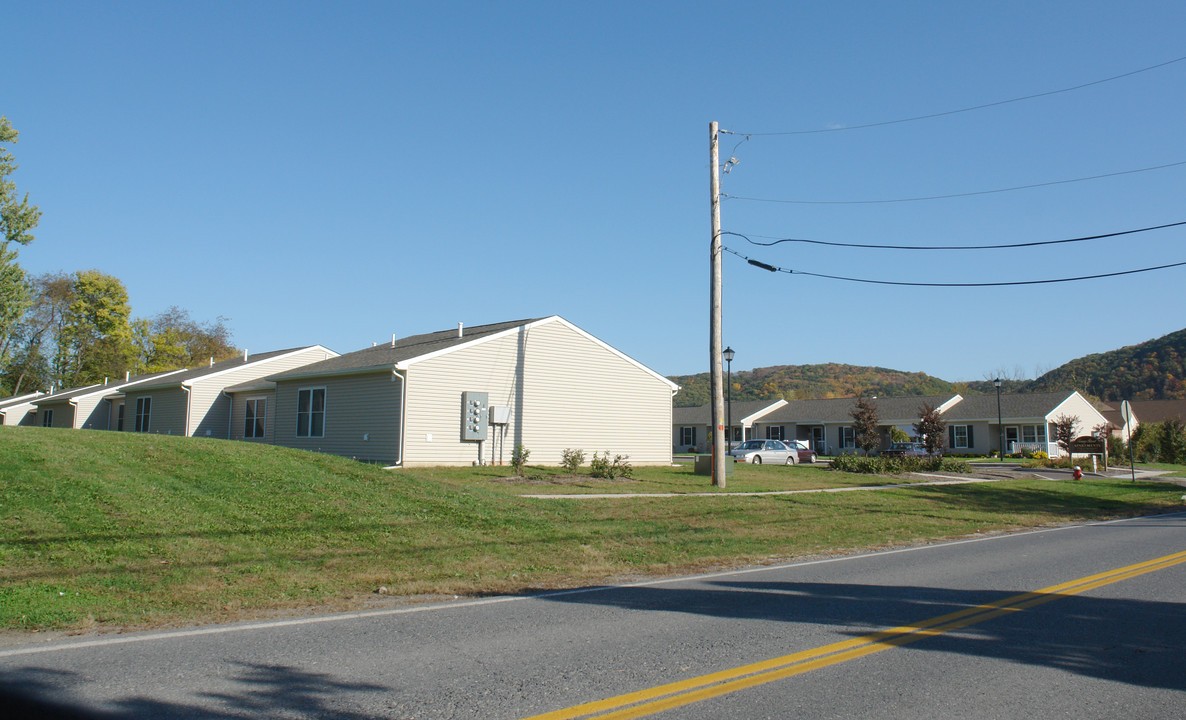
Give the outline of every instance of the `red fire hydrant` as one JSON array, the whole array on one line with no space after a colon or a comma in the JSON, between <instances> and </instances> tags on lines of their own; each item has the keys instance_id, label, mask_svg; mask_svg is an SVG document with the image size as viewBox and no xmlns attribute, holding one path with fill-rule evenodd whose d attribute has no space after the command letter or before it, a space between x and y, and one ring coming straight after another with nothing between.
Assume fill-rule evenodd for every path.
<instances>
[{"instance_id":1,"label":"red fire hydrant","mask_svg":"<svg viewBox=\"0 0 1186 720\"><path fill-rule=\"evenodd\" d=\"M1072 476L1074 480L1081 480L1083 475L1082 471L1080 466L1075 466L1073 470Z\"/></svg>"}]
</instances>

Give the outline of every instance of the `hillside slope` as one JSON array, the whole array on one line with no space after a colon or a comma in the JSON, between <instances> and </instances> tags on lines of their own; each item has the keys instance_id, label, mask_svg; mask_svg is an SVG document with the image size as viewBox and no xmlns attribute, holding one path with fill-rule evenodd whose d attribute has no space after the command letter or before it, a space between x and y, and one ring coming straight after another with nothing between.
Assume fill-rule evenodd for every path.
<instances>
[{"instance_id":1,"label":"hillside slope","mask_svg":"<svg viewBox=\"0 0 1186 720\"><path fill-rule=\"evenodd\" d=\"M1034 380L1005 379L1002 392L1045 392L1061 390L1077 390L1107 401L1127 399L1186 399L1186 328L1140 344L1072 360ZM990 380L951 382L919 372L907 372L885 368L830 363L811 365L784 365L733 372L733 400L810 399L855 396L859 394L887 397L957 393L965 395L994 393L995 388ZM668 377L682 387L674 400L677 407L699 406L709 403L709 373Z\"/></svg>"}]
</instances>

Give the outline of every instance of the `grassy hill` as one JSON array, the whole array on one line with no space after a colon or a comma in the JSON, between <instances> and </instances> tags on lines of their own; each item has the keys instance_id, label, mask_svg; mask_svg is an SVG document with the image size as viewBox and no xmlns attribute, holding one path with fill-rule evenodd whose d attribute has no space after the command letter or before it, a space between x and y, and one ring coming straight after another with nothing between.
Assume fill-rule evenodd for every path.
<instances>
[{"instance_id":1,"label":"grassy hill","mask_svg":"<svg viewBox=\"0 0 1186 720\"><path fill-rule=\"evenodd\" d=\"M522 498L524 492L709 491L707 481L686 467L639 468L636 483L595 481L587 476L557 478L556 469L532 468L528 479L510 478L509 467L445 468L388 471L342 458L276 447L206 439L56 429L0 427L0 630L87 629L233 620L286 612L325 611L399 602L410 596L488 594L603 583L612 578L768 562L773 558L852 550L1079 519L1134 515L1180 504L1181 487L1110 481L1058 484L1042 481L737 499L688 497L560 501ZM740 466L729 486L731 490L803 489L879 482L815 467Z\"/></svg>"},{"instance_id":2,"label":"grassy hill","mask_svg":"<svg viewBox=\"0 0 1186 720\"><path fill-rule=\"evenodd\" d=\"M945 381L922 373L906 372L877 367L856 366L834 363L809 365L788 365L757 368L751 371L733 371L733 400L793 399L805 399L855 396L860 393L882 397L893 397L940 394L959 391L962 385ZM709 402L709 373L669 377L682 388L675 398L676 406L685 407L704 405Z\"/></svg>"},{"instance_id":3,"label":"grassy hill","mask_svg":"<svg viewBox=\"0 0 1186 720\"><path fill-rule=\"evenodd\" d=\"M1047 373L1027 384L1026 390L1036 392L1073 388L1083 390L1106 401L1117 401L1127 399L1186 399L1186 328L1140 344L1102 353L1088 355L1069 362Z\"/></svg>"}]
</instances>

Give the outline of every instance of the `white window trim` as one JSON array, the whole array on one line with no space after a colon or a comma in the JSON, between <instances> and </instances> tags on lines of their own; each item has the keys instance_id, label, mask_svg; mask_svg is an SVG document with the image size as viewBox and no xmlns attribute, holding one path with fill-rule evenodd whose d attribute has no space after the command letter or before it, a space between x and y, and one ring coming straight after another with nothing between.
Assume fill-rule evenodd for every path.
<instances>
[{"instance_id":1,"label":"white window trim","mask_svg":"<svg viewBox=\"0 0 1186 720\"><path fill-rule=\"evenodd\" d=\"M968 440L969 433L968 432L969 425L965 424L953 425L954 445L954 449L968 449L970 446ZM959 429L963 428L963 435L962 444L961 444Z\"/></svg>"},{"instance_id":2,"label":"white window trim","mask_svg":"<svg viewBox=\"0 0 1186 720\"><path fill-rule=\"evenodd\" d=\"M245 398L244 413L244 438L253 440L266 438L268 410L267 396L254 396ZM257 403L261 401L264 403L264 421L261 435L248 435L246 422L247 418L247 407L252 403ZM253 421L253 434L255 429L255 424ZM253 419L258 420L258 414Z\"/></svg>"},{"instance_id":3,"label":"white window trim","mask_svg":"<svg viewBox=\"0 0 1186 720\"><path fill-rule=\"evenodd\" d=\"M325 435L326 419L328 407L328 393L325 386L311 386L298 388L297 395L297 419L295 431L297 438L324 438ZM321 434L312 434L313 394L317 390L323 391L323 407L321 413L322 417L321 430ZM309 433L304 435L299 432L301 428L300 421L299 401L300 393L305 391L310 391L309 414Z\"/></svg>"},{"instance_id":4,"label":"white window trim","mask_svg":"<svg viewBox=\"0 0 1186 720\"><path fill-rule=\"evenodd\" d=\"M839 445L841 449L855 449L855 429L851 426L841 426L839 429ZM848 435L847 444L845 439L846 432L846 430Z\"/></svg>"},{"instance_id":5,"label":"white window trim","mask_svg":"<svg viewBox=\"0 0 1186 720\"><path fill-rule=\"evenodd\" d=\"M693 445L696 443L688 441L689 437L695 438L695 426L680 426L680 445Z\"/></svg>"}]
</instances>

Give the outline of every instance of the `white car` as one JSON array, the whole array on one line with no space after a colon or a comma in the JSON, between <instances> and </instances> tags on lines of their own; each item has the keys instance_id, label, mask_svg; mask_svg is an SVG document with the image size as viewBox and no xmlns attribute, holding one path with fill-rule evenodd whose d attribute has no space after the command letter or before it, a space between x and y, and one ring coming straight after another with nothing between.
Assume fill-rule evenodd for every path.
<instances>
[{"instance_id":1,"label":"white car","mask_svg":"<svg viewBox=\"0 0 1186 720\"><path fill-rule=\"evenodd\" d=\"M800 460L800 451L798 447L791 447L778 440L749 440L743 442L732 449L729 454L733 456L737 462L757 464L797 464Z\"/></svg>"}]
</instances>

